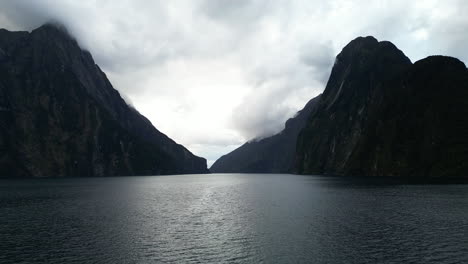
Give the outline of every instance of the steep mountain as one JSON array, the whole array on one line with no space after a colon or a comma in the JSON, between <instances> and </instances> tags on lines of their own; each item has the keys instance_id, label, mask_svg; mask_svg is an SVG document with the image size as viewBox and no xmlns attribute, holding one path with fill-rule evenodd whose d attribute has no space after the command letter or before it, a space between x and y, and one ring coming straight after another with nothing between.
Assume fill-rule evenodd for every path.
<instances>
[{"instance_id":1,"label":"steep mountain","mask_svg":"<svg viewBox=\"0 0 468 264\"><path fill-rule=\"evenodd\" d=\"M1 28L0 36L0 177L35 177L143 175L193 173L208 173L205 159L197 157L156 129L149 120L127 105L94 61L90 53L81 49L77 43L64 29L51 25L46 25L30 32L10 32Z\"/></svg>"},{"instance_id":2,"label":"steep mountain","mask_svg":"<svg viewBox=\"0 0 468 264\"><path fill-rule=\"evenodd\" d=\"M305 174L322 174L368 176L459 177L468 177L468 70L462 62L454 58L439 56L432 56L412 64L408 58L390 42L379 42L374 37L356 38L347 45L337 57L325 90L297 140L297 150L295 160L295 172Z\"/></svg>"},{"instance_id":3,"label":"steep mountain","mask_svg":"<svg viewBox=\"0 0 468 264\"><path fill-rule=\"evenodd\" d=\"M210 171L216 173L281 173L288 172L292 169L293 161L296 150L296 141L299 133L306 123L307 118L315 106L320 97L318 96L308 102L304 108L286 122L285 127L280 133L260 140L247 142L235 150L219 158L211 167Z\"/></svg>"}]
</instances>

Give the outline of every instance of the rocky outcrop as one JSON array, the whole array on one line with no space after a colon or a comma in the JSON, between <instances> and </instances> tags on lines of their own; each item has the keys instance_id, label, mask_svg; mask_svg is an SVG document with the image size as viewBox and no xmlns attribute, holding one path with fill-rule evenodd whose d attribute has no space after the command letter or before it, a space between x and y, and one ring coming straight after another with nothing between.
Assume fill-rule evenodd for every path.
<instances>
[{"instance_id":1,"label":"rocky outcrop","mask_svg":"<svg viewBox=\"0 0 468 264\"><path fill-rule=\"evenodd\" d=\"M10 32L4 29L0 31L0 177L38 177L144 175L192 173L207 173L206 160L195 156L186 149L157 130L150 121L126 104L94 61L90 53L81 49L75 40L62 29L52 25L45 25L31 32Z\"/></svg>"},{"instance_id":2,"label":"rocky outcrop","mask_svg":"<svg viewBox=\"0 0 468 264\"><path fill-rule=\"evenodd\" d=\"M432 56L412 64L408 58L390 42L379 42L372 37L357 38L348 44L337 57L331 75L324 92L315 109L308 118L307 124L298 136L295 163L295 172L305 174L321 174L367 176L438 177L468 177L468 72L466 66L460 61L454 58L439 56Z\"/></svg>"},{"instance_id":3,"label":"rocky outcrop","mask_svg":"<svg viewBox=\"0 0 468 264\"><path fill-rule=\"evenodd\" d=\"M281 173L290 172L293 167L293 161L296 150L296 141L299 133L306 123L307 118L313 109L320 96L318 96L308 102L304 108L286 122L285 127L281 132L273 136L258 140L253 140L244 144L235 150L221 157L214 163L210 169L211 172L220 173Z\"/></svg>"}]
</instances>

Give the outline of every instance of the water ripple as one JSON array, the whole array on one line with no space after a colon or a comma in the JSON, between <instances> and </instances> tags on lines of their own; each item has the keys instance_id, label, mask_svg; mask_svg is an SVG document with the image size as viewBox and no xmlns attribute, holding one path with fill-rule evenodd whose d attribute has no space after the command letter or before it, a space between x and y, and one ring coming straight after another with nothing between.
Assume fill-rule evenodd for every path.
<instances>
[{"instance_id":1,"label":"water ripple","mask_svg":"<svg viewBox=\"0 0 468 264\"><path fill-rule=\"evenodd\" d=\"M0 263L274 263L468 263L468 185L431 185L369 184L342 179L320 177L285 175L252 175L226 174L222 175L191 175L164 177L153 177L0 181Z\"/></svg>"}]
</instances>

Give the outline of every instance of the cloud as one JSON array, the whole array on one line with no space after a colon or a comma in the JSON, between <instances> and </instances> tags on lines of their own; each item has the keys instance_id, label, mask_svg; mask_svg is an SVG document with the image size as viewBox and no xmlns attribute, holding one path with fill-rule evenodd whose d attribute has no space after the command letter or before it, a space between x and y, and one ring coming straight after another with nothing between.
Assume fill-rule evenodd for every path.
<instances>
[{"instance_id":1,"label":"cloud","mask_svg":"<svg viewBox=\"0 0 468 264\"><path fill-rule=\"evenodd\" d=\"M303 107L308 100L318 95L325 85L329 75L334 57L332 49L328 46L315 43L310 44L290 51L287 57L282 56L268 57L264 57L264 61L255 68L249 74L252 88L239 105L235 108L231 117L233 128L237 130L245 139L261 138L275 134L284 128L284 122L295 114L299 109ZM276 54L270 50L271 54Z\"/></svg>"},{"instance_id":2,"label":"cloud","mask_svg":"<svg viewBox=\"0 0 468 264\"><path fill-rule=\"evenodd\" d=\"M457 57L467 62L468 58L465 47L468 40L468 3L464 0L436 0L418 1L388 0L376 1L338 0L323 1L315 0L192 0L151 1L143 0L6 0L0 2L0 26L13 30L31 30L50 20L59 21L75 36L83 48L88 49L114 85L140 112L148 117L157 128L197 154L213 160L247 140L270 135L282 129L285 121L303 107L305 103L324 89L335 56L350 40L362 35L373 35L379 39L392 41L414 61L432 54L443 54Z\"/></svg>"}]
</instances>

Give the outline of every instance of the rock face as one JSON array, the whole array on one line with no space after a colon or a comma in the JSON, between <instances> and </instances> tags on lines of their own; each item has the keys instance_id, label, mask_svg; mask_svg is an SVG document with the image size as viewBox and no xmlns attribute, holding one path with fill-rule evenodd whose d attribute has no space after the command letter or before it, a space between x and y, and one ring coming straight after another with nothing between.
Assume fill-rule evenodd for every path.
<instances>
[{"instance_id":1,"label":"rock face","mask_svg":"<svg viewBox=\"0 0 468 264\"><path fill-rule=\"evenodd\" d=\"M309 116L307 123L298 138L294 172L305 174L320 174L370 176L461 177L468 177L468 72L466 66L460 61L454 58L438 56L432 56L412 64L408 58L390 42L379 42L371 37L356 39L347 45L337 57L327 86L316 107Z\"/></svg>"},{"instance_id":2,"label":"rock face","mask_svg":"<svg viewBox=\"0 0 468 264\"><path fill-rule=\"evenodd\" d=\"M248 142L230 153L223 156L214 163L210 169L211 172L218 173L282 173L291 172L293 165L293 161L296 150L296 141L299 133L306 123L307 118L314 108L320 97L320 95L308 102L304 108L293 118L291 118L286 122L285 127L280 133L257 141Z\"/></svg>"},{"instance_id":3,"label":"rock face","mask_svg":"<svg viewBox=\"0 0 468 264\"><path fill-rule=\"evenodd\" d=\"M182 146L176 143L153 127L149 120L127 105L94 61L90 53L81 49L75 40L63 30L51 25L45 25L31 32L11 32L0 29L0 177L37 177L143 175L192 173L207 173L206 160L195 156Z\"/></svg>"}]
</instances>

